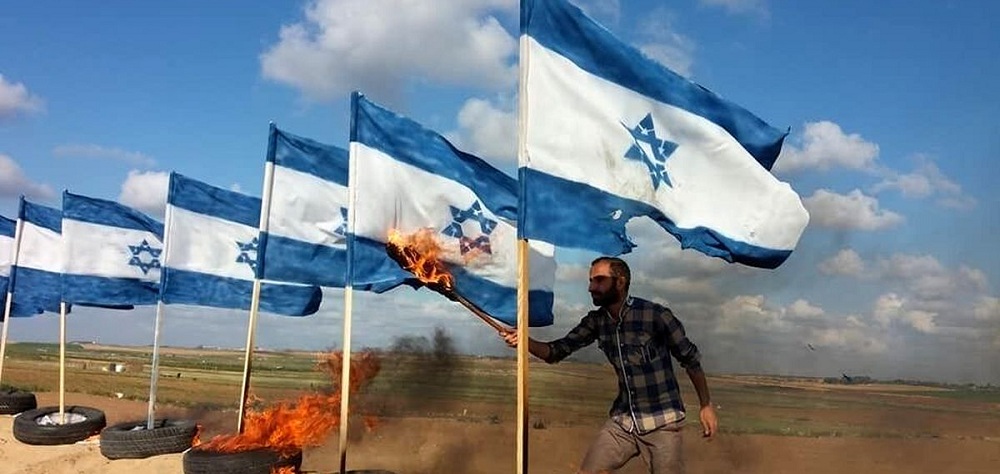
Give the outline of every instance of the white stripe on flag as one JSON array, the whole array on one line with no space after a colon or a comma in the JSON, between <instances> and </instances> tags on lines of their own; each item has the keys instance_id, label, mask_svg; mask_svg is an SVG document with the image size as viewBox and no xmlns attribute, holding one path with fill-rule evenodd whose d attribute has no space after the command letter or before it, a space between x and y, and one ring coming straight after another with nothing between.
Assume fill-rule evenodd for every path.
<instances>
[{"instance_id":1,"label":"white stripe on flag","mask_svg":"<svg viewBox=\"0 0 1000 474\"><path fill-rule=\"evenodd\" d=\"M171 219L169 241L170 250L163 265L171 268L245 280L254 280L254 273L251 266L244 261L238 261L242 254L256 262L256 251L242 253L238 244L250 244L258 235L260 231L256 228L194 212L171 205L168 210Z\"/></svg>"},{"instance_id":2,"label":"white stripe on flag","mask_svg":"<svg viewBox=\"0 0 1000 474\"><path fill-rule=\"evenodd\" d=\"M346 242L343 236L335 232L346 223L340 212L341 207L345 208L348 200L348 188L334 182L325 180L313 175L268 162L267 166L273 168L274 190L272 194L268 228L268 233L315 244L341 248L346 248Z\"/></svg>"},{"instance_id":3,"label":"white stripe on flag","mask_svg":"<svg viewBox=\"0 0 1000 474\"><path fill-rule=\"evenodd\" d=\"M62 225L63 235L66 240L67 258L65 273L106 277L134 278L146 281L159 281L160 268L149 268L145 274L139 266L129 264L134 256L146 263L151 258L148 252L133 252L131 247L140 247L144 240L152 250L162 250L163 244L156 235L150 232L111 226L101 225L64 218Z\"/></svg>"}]
</instances>

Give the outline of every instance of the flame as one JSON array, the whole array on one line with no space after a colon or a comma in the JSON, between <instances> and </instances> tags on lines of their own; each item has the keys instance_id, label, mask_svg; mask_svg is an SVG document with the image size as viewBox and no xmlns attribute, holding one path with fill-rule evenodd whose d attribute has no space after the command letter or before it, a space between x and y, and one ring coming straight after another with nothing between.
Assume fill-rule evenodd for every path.
<instances>
[{"instance_id":1,"label":"flame","mask_svg":"<svg viewBox=\"0 0 1000 474\"><path fill-rule=\"evenodd\" d=\"M272 468L271 473L272 474L296 474L294 467L290 466L286 466L284 467L276 468Z\"/></svg>"},{"instance_id":2,"label":"flame","mask_svg":"<svg viewBox=\"0 0 1000 474\"><path fill-rule=\"evenodd\" d=\"M371 433L375 431L378 427L381 421L375 416L368 415L363 417L363 421L367 432Z\"/></svg>"},{"instance_id":3,"label":"flame","mask_svg":"<svg viewBox=\"0 0 1000 474\"><path fill-rule=\"evenodd\" d=\"M444 251L434 237L434 230L427 228L423 228L414 233L406 235L395 229L389 232L387 245L390 256L406 270L412 273L420 280L425 283L438 285L449 291L454 288L454 278L441 259Z\"/></svg>"},{"instance_id":4,"label":"flame","mask_svg":"<svg viewBox=\"0 0 1000 474\"><path fill-rule=\"evenodd\" d=\"M317 393L304 395L294 402L282 402L258 411L247 409L244 421L244 433L237 435L220 435L201 445L197 449L217 452L232 453L264 448L279 452L284 457L292 456L306 447L320 446L326 439L329 432L339 426L342 388L338 387L330 393ZM348 389L353 394L374 378L380 370L380 360L371 352L363 352L351 361L351 377ZM326 355L319 365L329 375L336 386L340 378L344 355L340 351Z\"/></svg>"}]
</instances>

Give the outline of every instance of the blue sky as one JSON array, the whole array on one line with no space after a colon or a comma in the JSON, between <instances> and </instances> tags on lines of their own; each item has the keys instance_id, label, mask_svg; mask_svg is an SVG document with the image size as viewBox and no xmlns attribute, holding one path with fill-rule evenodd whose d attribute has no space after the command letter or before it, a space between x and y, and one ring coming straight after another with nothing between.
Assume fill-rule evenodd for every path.
<instances>
[{"instance_id":1,"label":"blue sky","mask_svg":"<svg viewBox=\"0 0 1000 474\"><path fill-rule=\"evenodd\" d=\"M577 3L619 36L679 72L791 132L774 172L801 195L813 218L792 258L775 271L736 267L681 249L670 237L642 222L631 226L641 247L627 258L635 268L634 294L670 304L703 350L709 370L831 375L861 373L881 377L1000 383L1000 257L991 245L1000 231L1000 193L993 184L1000 176L1000 90L993 83L1000 74L1000 35L990 22L1000 15L1000 4L956 1L802 2L767 0L708 0L648 1L588 0ZM172 171L259 196L268 123L326 143L347 146L349 92L356 89L439 131L508 172L514 170L517 4L515 0L408 2L389 0L322 0L314 2L58 2L41 0L8 5L0 15L0 215L14 215L19 194L55 205L62 190L120 201L156 215L162 212L166 173ZM489 329L450 303L422 292L399 290L383 296L360 295L354 322L356 345L382 345L401 335L429 335L435 325L446 325L466 352L508 353ZM321 349L341 345L342 293L330 290L319 314L302 320L264 315L257 340L264 346ZM163 334L168 344L240 347L245 334L245 313L169 306ZM80 309L70 319L69 338L133 344L151 343L153 311L148 308L120 314ZM585 272L591 253L561 251L556 326L534 331L542 339L558 337L586 312ZM13 340L56 340L58 318L45 315L12 322Z\"/></svg>"}]
</instances>

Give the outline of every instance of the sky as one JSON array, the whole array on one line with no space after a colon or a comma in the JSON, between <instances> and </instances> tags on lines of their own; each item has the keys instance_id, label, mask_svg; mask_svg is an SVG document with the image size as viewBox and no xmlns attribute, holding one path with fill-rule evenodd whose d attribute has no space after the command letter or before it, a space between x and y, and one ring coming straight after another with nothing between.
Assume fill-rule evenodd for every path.
<instances>
[{"instance_id":1,"label":"sky","mask_svg":"<svg viewBox=\"0 0 1000 474\"><path fill-rule=\"evenodd\" d=\"M993 246L1000 231L1000 89L1000 33L992 23L1000 14L1000 3L923 0L804 2L773 0L576 0L578 5L624 40L679 73L746 108L789 135L773 173L797 190L812 219L790 259L775 271L742 267L680 248L673 238L646 222L629 223L639 248L624 257L633 266L632 294L669 305L703 353L705 370L816 376L852 375L951 382L1000 383L1000 255ZM350 91L357 90L437 131L508 173L516 172L517 0L387 0L103 2L36 1L8 4L0 13L0 215L16 216L18 196L58 207L62 190L117 201L162 218L169 171L259 197L270 121L297 135L347 148ZM436 326L445 327L464 353L513 356L493 331L460 307L432 293L401 288L384 295L356 294L352 319L354 348L385 346L401 336L430 336ZM294 318L263 314L256 330L260 347L317 350L343 347L343 291L330 288L317 315ZM169 305L164 312L163 342L168 345L243 347L247 330L246 312ZM68 339L139 345L152 344L154 308L123 312L78 308L68 319ZM559 249L554 326L531 330L544 341L563 336L591 307L585 284L591 252ZM11 322L11 341L58 341L58 316L47 314ZM575 358L600 360L599 350L588 347Z\"/></svg>"}]
</instances>

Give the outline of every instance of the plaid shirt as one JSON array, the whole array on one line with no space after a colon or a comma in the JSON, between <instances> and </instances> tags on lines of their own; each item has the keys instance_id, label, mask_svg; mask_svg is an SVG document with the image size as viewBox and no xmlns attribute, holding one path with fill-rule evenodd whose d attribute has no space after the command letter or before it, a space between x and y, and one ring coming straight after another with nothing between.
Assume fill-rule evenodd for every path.
<instances>
[{"instance_id":1,"label":"plaid shirt","mask_svg":"<svg viewBox=\"0 0 1000 474\"><path fill-rule=\"evenodd\" d=\"M685 417L684 407L671 361L671 354L685 369L700 368L700 354L697 348L686 336L683 326L667 307L643 299L628 297L624 303L620 321L615 321L604 308L589 312L565 337L549 343L550 351L549 363L558 362L574 352L596 341L615 370L618 377L619 393L610 410L610 416L629 432L635 429L642 434L669 424L682 422Z\"/></svg>"}]
</instances>

